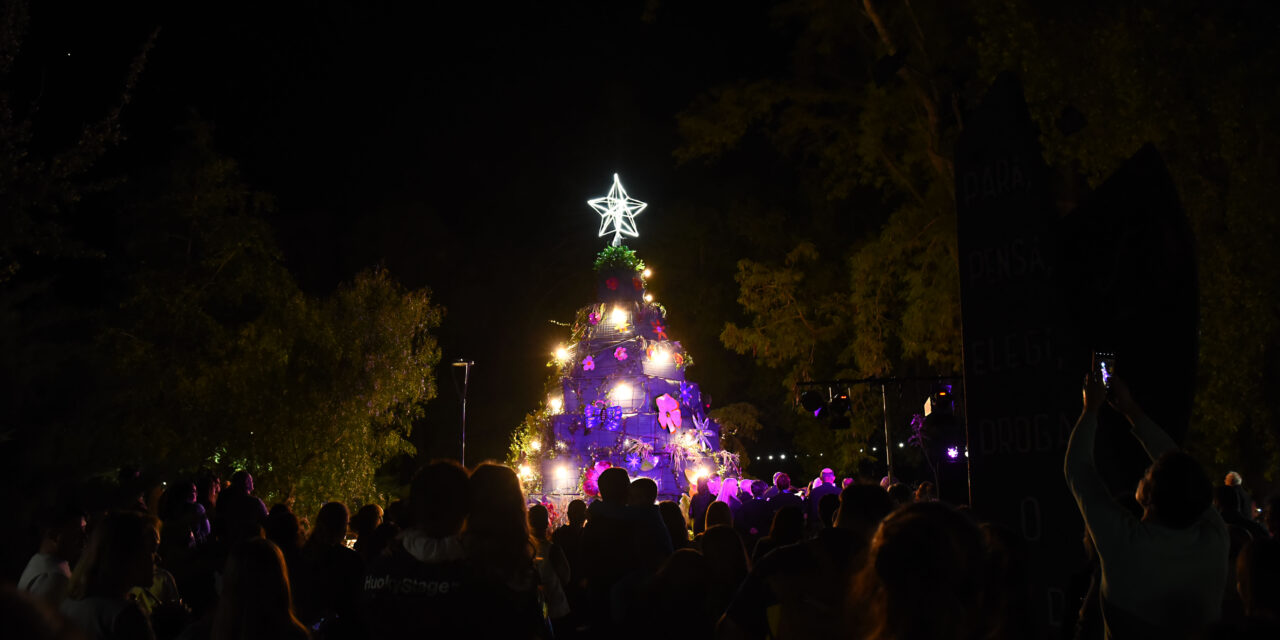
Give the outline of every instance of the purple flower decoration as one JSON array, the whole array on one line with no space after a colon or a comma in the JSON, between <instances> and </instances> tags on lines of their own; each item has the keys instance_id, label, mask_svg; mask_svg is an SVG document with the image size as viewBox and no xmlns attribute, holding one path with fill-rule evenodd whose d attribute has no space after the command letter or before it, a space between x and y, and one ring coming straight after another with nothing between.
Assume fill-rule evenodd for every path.
<instances>
[{"instance_id":1,"label":"purple flower decoration","mask_svg":"<svg viewBox=\"0 0 1280 640\"><path fill-rule=\"evenodd\" d=\"M598 324L600 320L600 315L593 311L589 313L588 318L588 324L594 326Z\"/></svg>"},{"instance_id":2,"label":"purple flower decoration","mask_svg":"<svg viewBox=\"0 0 1280 640\"><path fill-rule=\"evenodd\" d=\"M593 358L590 355L584 358L582 366L584 371L589 371L594 370L595 366Z\"/></svg>"},{"instance_id":3,"label":"purple flower decoration","mask_svg":"<svg viewBox=\"0 0 1280 640\"><path fill-rule=\"evenodd\" d=\"M626 463L628 467L632 469L636 469L640 467L641 461L640 456L635 453L631 453L626 458Z\"/></svg>"},{"instance_id":4,"label":"purple flower decoration","mask_svg":"<svg viewBox=\"0 0 1280 640\"><path fill-rule=\"evenodd\" d=\"M628 358L626 347L619 347L615 350L614 355L615 359L622 361Z\"/></svg>"}]
</instances>

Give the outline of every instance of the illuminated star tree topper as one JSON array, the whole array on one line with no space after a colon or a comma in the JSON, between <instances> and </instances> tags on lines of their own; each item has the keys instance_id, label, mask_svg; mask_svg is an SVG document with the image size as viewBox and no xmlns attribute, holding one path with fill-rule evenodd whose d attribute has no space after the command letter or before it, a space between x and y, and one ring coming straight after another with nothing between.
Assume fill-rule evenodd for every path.
<instances>
[{"instance_id":1,"label":"illuminated star tree topper","mask_svg":"<svg viewBox=\"0 0 1280 640\"><path fill-rule=\"evenodd\" d=\"M590 200L587 203L600 214L602 218L599 234L602 238L613 232L612 246L616 247L621 245L622 236L638 237L634 217L643 211L648 205L628 196L615 172L613 184L607 196Z\"/></svg>"}]
</instances>

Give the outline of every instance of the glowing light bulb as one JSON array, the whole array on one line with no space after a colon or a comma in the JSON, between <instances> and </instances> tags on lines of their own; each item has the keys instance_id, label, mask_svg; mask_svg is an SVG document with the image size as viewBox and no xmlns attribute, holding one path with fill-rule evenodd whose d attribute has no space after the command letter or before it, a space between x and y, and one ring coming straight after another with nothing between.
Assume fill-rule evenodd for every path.
<instances>
[{"instance_id":1,"label":"glowing light bulb","mask_svg":"<svg viewBox=\"0 0 1280 640\"><path fill-rule=\"evenodd\" d=\"M619 404L628 403L632 400L632 389L630 385L626 383L621 383L614 387L611 393L612 399Z\"/></svg>"},{"instance_id":2,"label":"glowing light bulb","mask_svg":"<svg viewBox=\"0 0 1280 640\"><path fill-rule=\"evenodd\" d=\"M905 446L906 445L902 442L899 442L898 444L899 448L904 448Z\"/></svg>"},{"instance_id":3,"label":"glowing light bulb","mask_svg":"<svg viewBox=\"0 0 1280 640\"><path fill-rule=\"evenodd\" d=\"M785 460L786 458L786 454L784 453L782 454L780 454L780 459Z\"/></svg>"},{"instance_id":4,"label":"glowing light bulb","mask_svg":"<svg viewBox=\"0 0 1280 640\"><path fill-rule=\"evenodd\" d=\"M644 300L647 302L652 302L654 298L652 294L647 294L647 292L644 296Z\"/></svg>"},{"instance_id":5,"label":"glowing light bulb","mask_svg":"<svg viewBox=\"0 0 1280 640\"><path fill-rule=\"evenodd\" d=\"M621 329L628 324L628 313L620 307L615 307L610 314L610 319L617 329Z\"/></svg>"},{"instance_id":6,"label":"glowing light bulb","mask_svg":"<svg viewBox=\"0 0 1280 640\"><path fill-rule=\"evenodd\" d=\"M557 347L554 353L554 356L556 360L562 363L567 362L570 358L570 353L568 349L562 345Z\"/></svg>"},{"instance_id":7,"label":"glowing light bulb","mask_svg":"<svg viewBox=\"0 0 1280 640\"><path fill-rule=\"evenodd\" d=\"M562 398L558 396L554 396L549 399L549 405L552 413L559 413L563 406L563 402Z\"/></svg>"},{"instance_id":8,"label":"glowing light bulb","mask_svg":"<svg viewBox=\"0 0 1280 640\"><path fill-rule=\"evenodd\" d=\"M651 277L653 271L649 268L645 268L642 273L642 277L647 278Z\"/></svg>"},{"instance_id":9,"label":"glowing light bulb","mask_svg":"<svg viewBox=\"0 0 1280 640\"><path fill-rule=\"evenodd\" d=\"M651 361L655 363L665 363L670 361L671 355L666 349L658 348L653 351L651 358Z\"/></svg>"},{"instance_id":10,"label":"glowing light bulb","mask_svg":"<svg viewBox=\"0 0 1280 640\"><path fill-rule=\"evenodd\" d=\"M947 447L946 452L947 456L952 459L959 457L959 449L956 447Z\"/></svg>"},{"instance_id":11,"label":"glowing light bulb","mask_svg":"<svg viewBox=\"0 0 1280 640\"><path fill-rule=\"evenodd\" d=\"M704 467L699 467L694 471L693 475L693 479L695 483L699 479L708 476L708 470Z\"/></svg>"},{"instance_id":12,"label":"glowing light bulb","mask_svg":"<svg viewBox=\"0 0 1280 640\"><path fill-rule=\"evenodd\" d=\"M568 467L562 465L556 468L555 473L557 480L564 481L568 480L570 477L570 472Z\"/></svg>"},{"instance_id":13,"label":"glowing light bulb","mask_svg":"<svg viewBox=\"0 0 1280 640\"><path fill-rule=\"evenodd\" d=\"M537 451L541 449L542 445L540 440L532 440L529 445L532 450Z\"/></svg>"},{"instance_id":14,"label":"glowing light bulb","mask_svg":"<svg viewBox=\"0 0 1280 640\"><path fill-rule=\"evenodd\" d=\"M528 464L524 464L519 466L519 476L523 478L527 478L531 475L532 471Z\"/></svg>"}]
</instances>

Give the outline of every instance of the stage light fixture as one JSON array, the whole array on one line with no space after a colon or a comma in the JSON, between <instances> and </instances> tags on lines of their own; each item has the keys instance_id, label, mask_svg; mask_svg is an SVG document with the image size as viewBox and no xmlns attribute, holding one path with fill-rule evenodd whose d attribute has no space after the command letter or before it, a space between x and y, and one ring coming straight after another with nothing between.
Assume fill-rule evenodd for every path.
<instances>
[{"instance_id":1,"label":"stage light fixture","mask_svg":"<svg viewBox=\"0 0 1280 640\"><path fill-rule=\"evenodd\" d=\"M826 404L826 398L819 391L806 391L801 395L800 400L802 407L807 411L813 414L815 418L819 417Z\"/></svg>"}]
</instances>

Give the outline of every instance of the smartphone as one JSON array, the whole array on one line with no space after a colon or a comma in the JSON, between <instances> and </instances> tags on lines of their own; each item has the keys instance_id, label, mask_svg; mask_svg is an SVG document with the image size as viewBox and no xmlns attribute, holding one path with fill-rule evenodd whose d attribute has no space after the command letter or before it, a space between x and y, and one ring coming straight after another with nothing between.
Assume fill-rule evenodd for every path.
<instances>
[{"instance_id":1,"label":"smartphone","mask_svg":"<svg viewBox=\"0 0 1280 640\"><path fill-rule=\"evenodd\" d=\"M1107 389L1111 389L1116 372L1116 357L1113 352L1094 352L1094 361L1093 368L1095 375L1099 376L1101 381Z\"/></svg>"}]
</instances>

